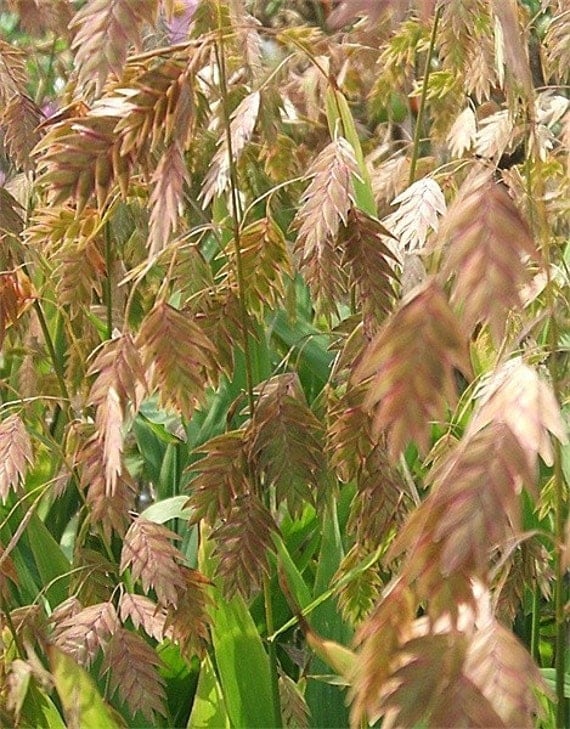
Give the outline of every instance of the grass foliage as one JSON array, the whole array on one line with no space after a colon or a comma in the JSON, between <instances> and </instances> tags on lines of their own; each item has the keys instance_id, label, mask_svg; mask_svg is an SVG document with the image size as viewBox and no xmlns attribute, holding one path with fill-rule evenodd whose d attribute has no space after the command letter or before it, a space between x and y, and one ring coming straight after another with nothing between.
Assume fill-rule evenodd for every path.
<instances>
[{"instance_id":1,"label":"grass foliage","mask_svg":"<svg viewBox=\"0 0 570 729\"><path fill-rule=\"evenodd\" d=\"M570 5L568 0L368 0L328 2L217 0L6 0L0 17L0 725L20 727L383 727L565 727L568 720L569 443L570 137Z\"/></svg>"}]
</instances>

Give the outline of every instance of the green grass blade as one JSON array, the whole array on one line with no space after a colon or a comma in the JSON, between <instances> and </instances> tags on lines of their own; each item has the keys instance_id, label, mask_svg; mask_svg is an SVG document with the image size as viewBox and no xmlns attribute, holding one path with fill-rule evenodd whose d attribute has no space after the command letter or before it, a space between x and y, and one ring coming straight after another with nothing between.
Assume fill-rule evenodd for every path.
<instances>
[{"instance_id":1,"label":"green grass blade","mask_svg":"<svg viewBox=\"0 0 570 729\"><path fill-rule=\"evenodd\" d=\"M66 729L66 725L52 700L47 695L43 690L31 682L28 688L22 708L20 720L20 726L26 727L29 726L38 729Z\"/></svg>"},{"instance_id":2,"label":"green grass blade","mask_svg":"<svg viewBox=\"0 0 570 729\"><path fill-rule=\"evenodd\" d=\"M212 643L214 651L214 658L223 694L224 701L232 727L252 729L274 727L278 724L279 707L274 706L269 659L259 633L243 598L238 595L229 600L225 599L216 588L212 588L212 606L210 610ZM199 553L199 567L207 577L214 578L215 562L211 553L211 544L207 539L207 529L203 524L201 532L201 543Z\"/></svg>"},{"instance_id":3,"label":"green grass blade","mask_svg":"<svg viewBox=\"0 0 570 729\"><path fill-rule=\"evenodd\" d=\"M374 197L369 173L366 166L355 123L345 96L340 90L329 87L326 94L326 106L327 118L331 135L334 139L336 131L339 126L341 132L353 148L358 166L360 179L354 177L353 182L357 207L372 216L377 216L377 209Z\"/></svg>"},{"instance_id":4,"label":"green grass blade","mask_svg":"<svg viewBox=\"0 0 570 729\"><path fill-rule=\"evenodd\" d=\"M187 725L188 729L230 729L231 725L226 709L222 691L211 660L210 656L206 655L201 664L199 681L191 714Z\"/></svg>"},{"instance_id":5,"label":"green grass blade","mask_svg":"<svg viewBox=\"0 0 570 729\"><path fill-rule=\"evenodd\" d=\"M243 599L237 595L229 602L217 595L217 606L211 611L212 625L211 630L215 656L228 713L234 727L263 728L275 726L275 708L273 704L269 662L260 636Z\"/></svg>"},{"instance_id":6,"label":"green grass blade","mask_svg":"<svg viewBox=\"0 0 570 729\"><path fill-rule=\"evenodd\" d=\"M188 500L188 496L180 495L167 498L153 504L148 507L141 513L141 517L159 524L163 524L173 519L180 519L189 520L193 510L183 507Z\"/></svg>"},{"instance_id":7,"label":"green grass blade","mask_svg":"<svg viewBox=\"0 0 570 729\"><path fill-rule=\"evenodd\" d=\"M77 665L68 655L52 647L48 650L52 673L57 691L65 714L67 727L73 729L119 729L119 724L114 720L113 711L104 701L98 691L94 682L84 669Z\"/></svg>"},{"instance_id":8,"label":"green grass blade","mask_svg":"<svg viewBox=\"0 0 570 729\"><path fill-rule=\"evenodd\" d=\"M327 591L344 555L336 501L331 498L323 515L322 538L314 591L314 595L321 595ZM349 726L349 718L344 696L337 686L311 680L307 686L306 698L310 708L314 727L330 728L335 727L341 728ZM335 601L330 597L312 612L310 623L315 632L324 638L346 646L350 644L351 632L341 618ZM311 664L311 672L328 674L331 669L320 659L314 659Z\"/></svg>"},{"instance_id":9,"label":"green grass blade","mask_svg":"<svg viewBox=\"0 0 570 729\"><path fill-rule=\"evenodd\" d=\"M45 593L52 607L64 601L68 596L69 581L68 574L71 568L70 564L59 544L55 540L45 525L37 515L33 514L30 519L27 529L21 540L27 542L33 556L42 585L52 584Z\"/></svg>"}]
</instances>

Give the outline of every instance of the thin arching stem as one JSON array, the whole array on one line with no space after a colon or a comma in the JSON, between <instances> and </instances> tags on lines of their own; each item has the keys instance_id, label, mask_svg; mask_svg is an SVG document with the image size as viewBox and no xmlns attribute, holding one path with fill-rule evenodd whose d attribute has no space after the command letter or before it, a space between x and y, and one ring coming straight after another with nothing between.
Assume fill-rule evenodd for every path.
<instances>
[{"instance_id":1,"label":"thin arching stem","mask_svg":"<svg viewBox=\"0 0 570 729\"><path fill-rule=\"evenodd\" d=\"M254 416L255 405L252 360L249 338L248 313L246 303L241 242L241 224L244 216L239 193L238 176L233 151L229 99L225 59L223 23L218 5L218 20L219 36L216 48L217 63L220 75L220 85L229 170L231 203L232 207L233 241L235 256L235 269L238 287L241 325L242 330L247 392L250 417ZM275 644L270 643L268 647L275 719L275 727L281 727L281 721L276 648ZM267 634L273 633L274 627L271 592L269 579L265 574L263 581L264 604Z\"/></svg>"},{"instance_id":2,"label":"thin arching stem","mask_svg":"<svg viewBox=\"0 0 570 729\"><path fill-rule=\"evenodd\" d=\"M429 47L427 51L425 62L420 100L414 135L411 164L410 162L409 186L415 181L416 170L419 157L422 133L424 122L428 85L429 78L431 70L431 60L435 46L436 36L443 7L441 4L435 11Z\"/></svg>"}]
</instances>

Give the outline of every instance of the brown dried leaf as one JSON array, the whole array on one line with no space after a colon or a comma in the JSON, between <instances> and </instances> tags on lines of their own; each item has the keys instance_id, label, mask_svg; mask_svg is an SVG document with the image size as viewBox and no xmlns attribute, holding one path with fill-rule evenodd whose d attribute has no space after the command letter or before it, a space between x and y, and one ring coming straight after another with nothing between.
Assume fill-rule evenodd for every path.
<instances>
[{"instance_id":1,"label":"brown dried leaf","mask_svg":"<svg viewBox=\"0 0 570 729\"><path fill-rule=\"evenodd\" d=\"M53 639L54 644L70 655L81 665L87 668L92 664L99 649L105 647L111 637L120 627L118 616L112 602L104 602L76 611L76 605L72 602L64 614L54 612L52 616L52 623L54 624Z\"/></svg>"},{"instance_id":2,"label":"brown dried leaf","mask_svg":"<svg viewBox=\"0 0 570 729\"><path fill-rule=\"evenodd\" d=\"M537 248L526 224L504 186L491 182L485 175L467 183L465 192L459 194L442 225L441 239L450 242L445 251L442 272L444 277L454 276L451 300L461 312L461 318L467 330L471 332L478 323L488 323L494 340L499 343L503 336L507 313L512 309L522 307L520 287L531 279L522 256L538 259Z\"/></svg>"},{"instance_id":3,"label":"brown dried leaf","mask_svg":"<svg viewBox=\"0 0 570 729\"><path fill-rule=\"evenodd\" d=\"M443 417L448 406L452 406L457 398L454 371L456 367L469 378L471 370L465 339L439 285L432 279L414 292L388 320L366 349L352 376L352 383L359 384L371 377L364 403L365 409L373 414L373 432L376 438L383 432L387 432L390 458L395 459L412 438L424 454L429 448L431 422Z\"/></svg>"},{"instance_id":4,"label":"brown dried leaf","mask_svg":"<svg viewBox=\"0 0 570 729\"><path fill-rule=\"evenodd\" d=\"M137 345L142 348L144 362L150 372L151 390L158 389L161 405L173 408L189 419L195 408L204 401L207 386L212 380L212 374L216 372L215 349L213 344L189 313L180 311L164 302L158 302L144 320L137 339Z\"/></svg>"},{"instance_id":5,"label":"brown dried leaf","mask_svg":"<svg viewBox=\"0 0 570 729\"><path fill-rule=\"evenodd\" d=\"M166 716L166 697L164 687L165 682L158 672L161 662L155 651L138 635L119 627L104 648L105 655L101 669L102 676L107 675L109 691L111 695L117 692L120 698L128 707L132 714L140 713L148 722L156 721L156 714Z\"/></svg>"},{"instance_id":6,"label":"brown dried leaf","mask_svg":"<svg viewBox=\"0 0 570 729\"><path fill-rule=\"evenodd\" d=\"M15 491L23 480L29 465L32 461L32 445L23 421L17 413L9 416L0 422L0 500L5 503L10 491Z\"/></svg>"},{"instance_id":7,"label":"brown dried leaf","mask_svg":"<svg viewBox=\"0 0 570 729\"><path fill-rule=\"evenodd\" d=\"M184 585L184 575L181 568L182 554L172 545L171 540L179 539L178 535L161 525L156 524L141 517L137 517L125 535L121 554L120 573L130 567L133 581L141 580L142 588L147 594L150 589L154 589L159 602L162 606L177 605L180 593Z\"/></svg>"},{"instance_id":8,"label":"brown dried leaf","mask_svg":"<svg viewBox=\"0 0 570 729\"><path fill-rule=\"evenodd\" d=\"M72 20L71 27L75 34L72 47L76 52L75 63L78 73L78 83L82 85L94 81L96 96L100 93L109 74L113 73L120 78L127 55L131 48L140 46L142 40L141 33L144 22L152 24L157 16L158 0L92 0L80 9Z\"/></svg>"}]
</instances>

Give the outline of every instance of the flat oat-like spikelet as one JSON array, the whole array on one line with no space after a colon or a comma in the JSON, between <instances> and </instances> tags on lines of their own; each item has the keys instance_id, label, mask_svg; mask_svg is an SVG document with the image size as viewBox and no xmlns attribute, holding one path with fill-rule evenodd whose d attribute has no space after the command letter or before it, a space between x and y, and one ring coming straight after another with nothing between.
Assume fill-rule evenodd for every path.
<instances>
[{"instance_id":1,"label":"flat oat-like spikelet","mask_svg":"<svg viewBox=\"0 0 570 729\"><path fill-rule=\"evenodd\" d=\"M522 306L520 288L531 279L523 257L539 258L536 245L526 224L504 186L493 182L485 175L467 183L465 191L460 193L444 219L440 233L441 240L449 242L444 252L442 277L453 277L451 301L457 308L467 331L472 331L477 324L488 324L494 339L497 343L502 339L508 312Z\"/></svg>"},{"instance_id":2,"label":"flat oat-like spikelet","mask_svg":"<svg viewBox=\"0 0 570 729\"><path fill-rule=\"evenodd\" d=\"M17 167L29 172L32 167L31 153L41 137L41 132L37 129L43 116L41 111L34 101L25 94L17 93L7 102L0 115L0 127L4 132L4 144L7 152Z\"/></svg>"},{"instance_id":3,"label":"flat oat-like spikelet","mask_svg":"<svg viewBox=\"0 0 570 729\"><path fill-rule=\"evenodd\" d=\"M309 729L310 725L310 710L300 686L301 681L297 684L286 674L283 672L279 676L278 683L281 712L283 720L283 726L289 729Z\"/></svg>"},{"instance_id":4,"label":"flat oat-like spikelet","mask_svg":"<svg viewBox=\"0 0 570 729\"><path fill-rule=\"evenodd\" d=\"M120 138L120 155L132 154L137 161L143 163L150 170L155 168L149 154L159 152L176 141L184 151L190 140L195 119L196 101L194 79L203 62L207 43L198 43L179 51L158 52L153 55L145 54L129 58L121 84L111 95L103 100L120 118L115 130Z\"/></svg>"},{"instance_id":5,"label":"flat oat-like spikelet","mask_svg":"<svg viewBox=\"0 0 570 729\"><path fill-rule=\"evenodd\" d=\"M70 610L66 610L63 614L56 612L52 615L52 621L54 625L53 640L54 644L70 655L81 665L87 668L92 664L100 648L104 648L112 636L120 627L119 619L112 602L104 602L81 609L77 611L73 605L69 604Z\"/></svg>"},{"instance_id":6,"label":"flat oat-like spikelet","mask_svg":"<svg viewBox=\"0 0 570 729\"><path fill-rule=\"evenodd\" d=\"M537 468L537 459L539 455L547 466L552 466L554 459L550 435L554 436L563 444L568 443L568 434L555 396L547 382L541 380L536 371L517 357L508 361L483 381L478 392L480 400L468 429L469 434L485 427L490 423L504 423L511 431L525 454L531 473L535 473Z\"/></svg>"},{"instance_id":7,"label":"flat oat-like spikelet","mask_svg":"<svg viewBox=\"0 0 570 729\"><path fill-rule=\"evenodd\" d=\"M71 199L75 202L79 215L94 195L99 209L103 208L107 202L113 186L117 183L123 196L127 194L132 164L132 155L119 153L121 141L114 131L120 117L99 113L56 122L48 131L36 147L35 152L38 156L37 168L40 173L38 182L47 185L49 192L49 201L53 206Z\"/></svg>"},{"instance_id":8,"label":"flat oat-like spikelet","mask_svg":"<svg viewBox=\"0 0 570 729\"><path fill-rule=\"evenodd\" d=\"M32 447L30 439L20 415L14 414L0 422L0 500L5 503L9 493L16 490L24 478L29 465L32 461Z\"/></svg>"},{"instance_id":9,"label":"flat oat-like spikelet","mask_svg":"<svg viewBox=\"0 0 570 729\"><path fill-rule=\"evenodd\" d=\"M411 633L416 607L413 592L400 578L396 578L385 588L381 601L361 626L356 636L356 641L359 647L358 659L356 663L351 692L352 707L351 712L351 727L358 727L367 718L373 724L381 715L381 693L393 670L395 661L401 645Z\"/></svg>"},{"instance_id":10,"label":"flat oat-like spikelet","mask_svg":"<svg viewBox=\"0 0 570 729\"><path fill-rule=\"evenodd\" d=\"M349 572L363 563L365 559L370 557L372 547L357 542L347 553L342 560L337 571L331 581L331 585L339 585L335 592L340 610L345 621L354 626L359 626L376 604L382 587L382 582L377 564L372 564L368 568L357 573L349 581L343 580Z\"/></svg>"},{"instance_id":11,"label":"flat oat-like spikelet","mask_svg":"<svg viewBox=\"0 0 570 729\"><path fill-rule=\"evenodd\" d=\"M139 713L149 722L154 722L156 713L166 717L164 682L158 671L161 661L154 649L139 635L120 627L114 633L104 649L104 658L101 668L101 674L108 677L108 688L111 695L117 692L120 698L126 704L133 715Z\"/></svg>"},{"instance_id":12,"label":"flat oat-like spikelet","mask_svg":"<svg viewBox=\"0 0 570 729\"><path fill-rule=\"evenodd\" d=\"M298 514L308 502L315 503L318 490L323 486L325 477L325 462L323 456L324 433L320 423L308 407L297 374L287 373L273 378L260 386L259 396L253 417L247 428L246 437L249 457L255 472L261 476L264 489L274 486L278 503L285 502L292 515Z\"/></svg>"},{"instance_id":13,"label":"flat oat-like spikelet","mask_svg":"<svg viewBox=\"0 0 570 729\"><path fill-rule=\"evenodd\" d=\"M30 304L34 296L30 281L22 269L18 268L14 270L0 272L0 347L3 343L7 328L11 325L16 325L19 318Z\"/></svg>"},{"instance_id":14,"label":"flat oat-like spikelet","mask_svg":"<svg viewBox=\"0 0 570 729\"><path fill-rule=\"evenodd\" d=\"M0 40L0 100L3 106L7 103L14 94L24 91L27 82L26 65L27 54L22 50L7 42Z\"/></svg>"},{"instance_id":15,"label":"flat oat-like spikelet","mask_svg":"<svg viewBox=\"0 0 570 729\"><path fill-rule=\"evenodd\" d=\"M95 87L95 94L99 94L110 72L120 76L129 51L142 43L141 31L145 22L152 23L158 10L158 0L91 0L80 9L72 20L72 28L75 32L72 48L76 51L75 64L78 70L78 81L81 86L93 81Z\"/></svg>"},{"instance_id":16,"label":"flat oat-like spikelet","mask_svg":"<svg viewBox=\"0 0 570 729\"><path fill-rule=\"evenodd\" d=\"M567 3L560 3L559 11L554 13L547 30L544 40L544 45L546 52L546 67L550 77L561 80L570 78L570 7Z\"/></svg>"},{"instance_id":17,"label":"flat oat-like spikelet","mask_svg":"<svg viewBox=\"0 0 570 729\"><path fill-rule=\"evenodd\" d=\"M536 726L536 716L541 714L542 710L537 699L536 689L540 688L545 691L544 681L534 661L513 633L491 618L475 632L468 649L464 669L465 676L477 687L502 720L505 728L516 727L522 729L531 729Z\"/></svg>"},{"instance_id":18,"label":"flat oat-like spikelet","mask_svg":"<svg viewBox=\"0 0 570 729\"><path fill-rule=\"evenodd\" d=\"M23 217L24 210L22 206L4 187L0 187L0 241L7 235L15 237L18 237L23 228Z\"/></svg>"},{"instance_id":19,"label":"flat oat-like spikelet","mask_svg":"<svg viewBox=\"0 0 570 729\"><path fill-rule=\"evenodd\" d=\"M356 290L356 299L361 305L365 327L368 333L372 332L391 310L395 299L394 284L398 278L395 271L396 257L383 240L389 233L381 223L352 207L349 213L346 225L340 228L339 243L344 248L342 265L350 270L351 285Z\"/></svg>"},{"instance_id":20,"label":"flat oat-like spikelet","mask_svg":"<svg viewBox=\"0 0 570 729\"><path fill-rule=\"evenodd\" d=\"M254 91L244 98L232 114L230 126L231 148L231 155L234 160L238 159L252 136L256 125L260 107L261 95L259 91ZM230 153L226 136L219 139L219 148L212 161L202 187L201 194L203 207L206 208L215 197L224 193L230 183Z\"/></svg>"},{"instance_id":21,"label":"flat oat-like spikelet","mask_svg":"<svg viewBox=\"0 0 570 729\"><path fill-rule=\"evenodd\" d=\"M268 556L270 551L274 551L273 540L273 533L277 531L277 526L271 514L254 492L235 500L229 517L212 532L210 537L215 545L214 554L218 560L216 576L223 580L223 589L226 596L230 597L238 592L247 598L260 588L263 577L270 575Z\"/></svg>"},{"instance_id":22,"label":"flat oat-like spikelet","mask_svg":"<svg viewBox=\"0 0 570 729\"><path fill-rule=\"evenodd\" d=\"M139 517L132 524L124 538L120 564L120 573L130 567L133 581L140 580L144 591L148 593L150 589L154 589L159 602L162 606L177 605L180 592L184 586L184 576L180 565L183 555L172 545L172 540L179 539L178 535L163 526Z\"/></svg>"},{"instance_id":23,"label":"flat oat-like spikelet","mask_svg":"<svg viewBox=\"0 0 570 729\"><path fill-rule=\"evenodd\" d=\"M195 525L202 519L212 527L218 518L223 519L229 518L234 501L250 492L252 487L248 476L244 440L244 430L231 431L211 439L197 449L196 453L204 456L187 469L195 475L189 486L191 494L186 506L194 511L190 522Z\"/></svg>"},{"instance_id":24,"label":"flat oat-like spikelet","mask_svg":"<svg viewBox=\"0 0 570 729\"><path fill-rule=\"evenodd\" d=\"M430 440L431 421L443 418L447 407L453 405L457 398L454 371L455 367L470 378L471 367L467 351L466 341L439 285L432 279L413 291L396 312L391 316L368 346L352 375L352 382L358 384L370 378L363 405L373 416L373 432L376 438L386 431L390 457L395 460L410 440L415 440L421 451L427 452Z\"/></svg>"},{"instance_id":25,"label":"flat oat-like spikelet","mask_svg":"<svg viewBox=\"0 0 570 729\"><path fill-rule=\"evenodd\" d=\"M285 298L285 279L293 277L291 260L285 237L275 220L269 215L246 226L240 234L241 275L243 287L243 296L247 310L255 315L262 322L265 310L274 308ZM225 278L225 283L234 290L238 290L236 257L235 246L231 244L219 255L227 261L220 271L220 276Z\"/></svg>"},{"instance_id":26,"label":"flat oat-like spikelet","mask_svg":"<svg viewBox=\"0 0 570 729\"><path fill-rule=\"evenodd\" d=\"M392 201L392 205L398 205L397 209L384 219L383 223L394 237L399 240L400 252L420 250L424 247L430 228L437 232L439 225L439 218L446 210L445 200L441 189L436 181L430 177L425 177L415 182Z\"/></svg>"},{"instance_id":27,"label":"flat oat-like spikelet","mask_svg":"<svg viewBox=\"0 0 570 729\"><path fill-rule=\"evenodd\" d=\"M437 618L441 612L448 613L455 611L460 601L466 601L467 576L476 576L485 582L488 577L492 550L503 545L520 531L521 514L520 493L523 486L531 487L533 478L519 444L507 427L501 424L494 424L459 443L435 468L428 477L433 490L403 527L390 551L390 559L406 550L407 556L404 571L406 579L415 584L420 599L430 600L428 611Z\"/></svg>"},{"instance_id":28,"label":"flat oat-like spikelet","mask_svg":"<svg viewBox=\"0 0 570 729\"><path fill-rule=\"evenodd\" d=\"M307 174L307 178L313 178L301 198L301 204L293 224L299 229L295 249L299 256L299 266L316 298L322 304L324 311L335 312L338 301L348 292L348 283L341 264L341 251L336 241L341 222L346 226L348 221L348 214L353 202L353 176L358 176L358 168L352 147L344 138L339 137L333 141L318 155Z\"/></svg>"},{"instance_id":29,"label":"flat oat-like spikelet","mask_svg":"<svg viewBox=\"0 0 570 729\"><path fill-rule=\"evenodd\" d=\"M112 490L108 478L107 469L110 464L105 460L104 445L100 437L96 433L85 442L76 455L77 462L80 467L80 485L86 493L86 501L90 509L89 518L92 524L100 527L104 535L110 540L113 531L120 535L124 535L130 523L129 513L135 506L137 488L127 469L122 467L122 444L117 463L121 464L120 472L113 472L112 477Z\"/></svg>"},{"instance_id":30,"label":"flat oat-like spikelet","mask_svg":"<svg viewBox=\"0 0 570 729\"><path fill-rule=\"evenodd\" d=\"M194 655L202 657L209 642L209 623L208 608L210 604L210 599L206 589L207 585L211 584L208 579L197 570L182 566L184 586L180 592L177 606L170 605L167 610L164 628L166 636L179 646L181 654L189 660Z\"/></svg>"},{"instance_id":31,"label":"flat oat-like spikelet","mask_svg":"<svg viewBox=\"0 0 570 729\"><path fill-rule=\"evenodd\" d=\"M137 630L141 627L148 636L154 639L159 643L164 639L165 633L166 609L147 597L137 594L129 593L125 592L121 597L119 605L119 613L121 621L124 626L129 619Z\"/></svg>"},{"instance_id":32,"label":"flat oat-like spikelet","mask_svg":"<svg viewBox=\"0 0 570 729\"><path fill-rule=\"evenodd\" d=\"M474 141L477 129L476 117L474 111L468 105L457 117L451 127L446 138L446 141L452 156L459 158L467 151L470 150Z\"/></svg>"},{"instance_id":33,"label":"flat oat-like spikelet","mask_svg":"<svg viewBox=\"0 0 570 729\"><path fill-rule=\"evenodd\" d=\"M78 317L84 310L89 309L93 301L93 295L101 297L106 269L106 265L102 250L102 242L98 235L86 239L82 238L66 239L56 251L53 258L57 265L54 275L57 289L58 300L61 305L68 307L72 318Z\"/></svg>"},{"instance_id":34,"label":"flat oat-like spikelet","mask_svg":"<svg viewBox=\"0 0 570 729\"><path fill-rule=\"evenodd\" d=\"M123 472L122 456L123 446L123 426L129 411L136 413L146 389L146 381L144 369L138 352L130 335L124 334L105 342L90 370L88 375L97 375L90 392L88 403L96 407L95 421L98 440L102 449L102 456L105 467L106 494L113 496L118 479Z\"/></svg>"},{"instance_id":35,"label":"flat oat-like spikelet","mask_svg":"<svg viewBox=\"0 0 570 729\"><path fill-rule=\"evenodd\" d=\"M184 157L181 147L177 142L172 142L162 155L151 180L153 187L150 198L151 210L149 224L149 252L152 257L166 246L170 236L176 229L180 216L180 207L185 183L188 181L188 174Z\"/></svg>"},{"instance_id":36,"label":"flat oat-like spikelet","mask_svg":"<svg viewBox=\"0 0 570 729\"><path fill-rule=\"evenodd\" d=\"M173 407L188 419L197 405L204 401L206 386L211 383L212 373L216 373L215 349L213 344L189 312L179 311L165 302L159 302L144 319L137 340L137 345L142 349L144 362L149 370L152 390L158 389L161 405Z\"/></svg>"}]
</instances>

